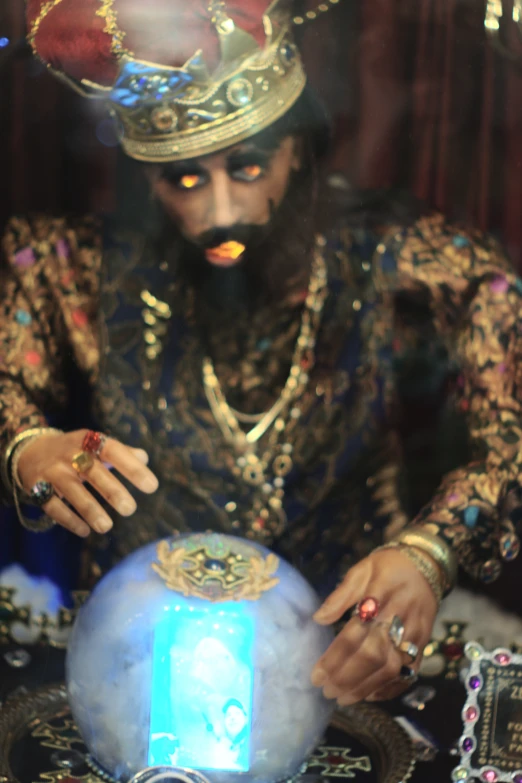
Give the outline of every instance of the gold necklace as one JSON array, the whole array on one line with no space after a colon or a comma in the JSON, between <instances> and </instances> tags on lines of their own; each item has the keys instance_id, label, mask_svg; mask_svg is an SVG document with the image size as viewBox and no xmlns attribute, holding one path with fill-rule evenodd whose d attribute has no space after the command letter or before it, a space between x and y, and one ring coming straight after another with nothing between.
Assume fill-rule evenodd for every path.
<instances>
[{"instance_id":1,"label":"gold necklace","mask_svg":"<svg viewBox=\"0 0 522 783\"><path fill-rule=\"evenodd\" d=\"M323 236L317 236L316 241L308 290L302 315L299 335L295 346L290 372L281 394L269 410L248 422L243 419L244 423L254 423L253 427L245 433L240 424L240 417L227 401L216 374L212 360L208 356L203 359L203 384L210 408L226 442L233 448L235 461L234 474L253 489L253 500L247 536L269 539L280 534L287 522L283 507L285 478L293 468L292 447L288 437L297 424L301 414L298 403L307 386L310 372L314 364L316 338L327 293L327 274L323 251L326 241ZM267 440L259 454L256 449L264 435Z\"/></svg>"}]
</instances>

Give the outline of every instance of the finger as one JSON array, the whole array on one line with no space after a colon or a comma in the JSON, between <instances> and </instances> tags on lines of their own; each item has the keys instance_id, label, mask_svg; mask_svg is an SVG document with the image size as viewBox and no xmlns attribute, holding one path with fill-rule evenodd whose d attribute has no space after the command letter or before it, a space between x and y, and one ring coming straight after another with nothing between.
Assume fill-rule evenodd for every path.
<instances>
[{"instance_id":1,"label":"finger","mask_svg":"<svg viewBox=\"0 0 522 783\"><path fill-rule=\"evenodd\" d=\"M401 667L401 663L396 656L391 655L382 666L364 679L353 685L348 689L340 688L340 694L337 698L340 705L345 706L365 700L375 692L388 687L390 683L397 682Z\"/></svg>"},{"instance_id":2,"label":"finger","mask_svg":"<svg viewBox=\"0 0 522 783\"><path fill-rule=\"evenodd\" d=\"M355 654L363 642L369 631L358 621L354 617L343 629L334 640L326 652L319 660L316 664L312 672L312 682L316 687L320 687L326 684L345 661Z\"/></svg>"},{"instance_id":3,"label":"finger","mask_svg":"<svg viewBox=\"0 0 522 783\"><path fill-rule=\"evenodd\" d=\"M360 646L356 654L351 658L345 660L338 670L332 674L329 683L337 689L337 697L341 696L353 703L360 700L369 694L386 684L392 679L398 675L401 665L401 658L388 639L386 631L383 627L375 626ZM350 703L346 701L342 703Z\"/></svg>"},{"instance_id":4,"label":"finger","mask_svg":"<svg viewBox=\"0 0 522 783\"><path fill-rule=\"evenodd\" d=\"M103 450L103 460L107 461L135 486L145 493L150 494L156 491L158 487L158 481L156 477L144 464L142 460L138 459L135 452L128 447L113 439L108 439Z\"/></svg>"},{"instance_id":5,"label":"finger","mask_svg":"<svg viewBox=\"0 0 522 783\"><path fill-rule=\"evenodd\" d=\"M403 694L405 692L411 687L412 682L405 682L399 679L395 681L390 682L388 686L367 696L365 700L371 702L378 701L385 701L392 700Z\"/></svg>"},{"instance_id":6,"label":"finger","mask_svg":"<svg viewBox=\"0 0 522 783\"><path fill-rule=\"evenodd\" d=\"M313 616L313 619L319 624L324 625L328 625L339 620L346 611L357 603L365 594L369 574L369 570L364 562L349 571L340 586L334 591L331 594Z\"/></svg>"},{"instance_id":7,"label":"finger","mask_svg":"<svg viewBox=\"0 0 522 783\"><path fill-rule=\"evenodd\" d=\"M86 537L90 534L91 530L84 520L83 520L63 503L55 494L51 499L43 508L46 514L58 524L67 529L71 532L81 537Z\"/></svg>"},{"instance_id":8,"label":"finger","mask_svg":"<svg viewBox=\"0 0 522 783\"><path fill-rule=\"evenodd\" d=\"M136 502L132 496L116 477L100 462L96 461L86 476L86 479L92 487L96 489L105 500L119 513L124 516L129 516L135 512L137 508Z\"/></svg>"},{"instance_id":9,"label":"finger","mask_svg":"<svg viewBox=\"0 0 522 783\"><path fill-rule=\"evenodd\" d=\"M79 515L94 530L99 533L105 533L112 528L113 524L111 519L96 500L92 494L83 485L76 474L71 471L70 474L65 468L62 473L53 478L52 482L55 490L71 504Z\"/></svg>"}]
</instances>

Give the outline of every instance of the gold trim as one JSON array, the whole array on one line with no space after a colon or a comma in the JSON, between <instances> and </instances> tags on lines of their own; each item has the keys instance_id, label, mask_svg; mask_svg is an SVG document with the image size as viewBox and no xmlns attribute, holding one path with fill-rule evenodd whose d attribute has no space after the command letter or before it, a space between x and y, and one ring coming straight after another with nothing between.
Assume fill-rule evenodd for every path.
<instances>
[{"instance_id":1,"label":"gold trim","mask_svg":"<svg viewBox=\"0 0 522 783\"><path fill-rule=\"evenodd\" d=\"M502 29L505 25L512 22L518 27L518 31L522 34L522 0L513 0L512 10L510 15L504 5L504 0L487 0L485 10L484 25L486 33L490 40L492 45L497 52L508 59L518 68L522 67L522 59L519 54L513 52L503 40Z\"/></svg>"},{"instance_id":2,"label":"gold trim","mask_svg":"<svg viewBox=\"0 0 522 783\"><path fill-rule=\"evenodd\" d=\"M265 558L254 554L248 558L229 550L224 556L217 558L203 546L199 549L191 552L182 547L171 548L168 541L164 540L158 543L157 548L158 563L153 563L152 568L164 581L168 588L183 595L197 597L216 603L234 600L239 601L243 600L256 601L266 592L279 584L279 578L274 576L279 566L279 559L271 553ZM222 570L214 571L204 565L207 560L218 561L223 564Z\"/></svg>"},{"instance_id":3,"label":"gold trim","mask_svg":"<svg viewBox=\"0 0 522 783\"><path fill-rule=\"evenodd\" d=\"M114 0L99 0L102 7L96 11L96 16L103 18L106 23L103 32L110 35L112 39L111 46L111 51L116 57L120 57L124 55L133 56L133 53L123 47L123 43L126 33L118 28L117 17L117 13L114 7Z\"/></svg>"},{"instance_id":4,"label":"gold trim","mask_svg":"<svg viewBox=\"0 0 522 783\"><path fill-rule=\"evenodd\" d=\"M174 133L167 136L154 136L147 140L124 136L121 140L122 147L130 157L143 162L171 162L214 153L248 138L272 124L285 114L299 98L306 83L306 77L302 68L297 67L292 75L284 82L276 93L267 93L266 99L258 101L253 105L203 125ZM119 113L117 108L113 103L113 107L119 115L121 120L125 124L125 115Z\"/></svg>"},{"instance_id":5,"label":"gold trim","mask_svg":"<svg viewBox=\"0 0 522 783\"><path fill-rule=\"evenodd\" d=\"M319 16L323 15L339 4L340 0L322 0L315 8L305 12L303 16L298 15L293 17L293 24L297 26L301 26L306 23L311 21L315 21Z\"/></svg>"},{"instance_id":6,"label":"gold trim","mask_svg":"<svg viewBox=\"0 0 522 783\"><path fill-rule=\"evenodd\" d=\"M335 712L331 721L331 726L341 730L361 741L372 753L372 759L377 765L377 773L378 783L406 783L412 776L415 766L415 756L413 744L407 734L391 716L377 707L360 703Z\"/></svg>"},{"instance_id":7,"label":"gold trim","mask_svg":"<svg viewBox=\"0 0 522 783\"><path fill-rule=\"evenodd\" d=\"M42 6L39 14L33 23L27 39L34 53L38 55L35 45L35 38L39 30L40 26L50 11L62 2L62 0L50 0Z\"/></svg>"}]
</instances>

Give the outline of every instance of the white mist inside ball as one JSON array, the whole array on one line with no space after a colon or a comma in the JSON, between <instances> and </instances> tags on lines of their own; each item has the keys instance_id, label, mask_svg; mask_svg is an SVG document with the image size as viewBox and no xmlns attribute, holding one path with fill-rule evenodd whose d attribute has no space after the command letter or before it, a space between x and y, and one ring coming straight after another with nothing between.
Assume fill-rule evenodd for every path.
<instances>
[{"instance_id":1,"label":"white mist inside ball","mask_svg":"<svg viewBox=\"0 0 522 783\"><path fill-rule=\"evenodd\" d=\"M318 626L311 617L320 604L314 590L295 569L260 546L234 537L214 534L196 534L149 545L129 556L103 579L78 614L67 654L67 686L72 713L91 755L110 775L125 781L145 768L162 764L201 770L214 783L224 783L236 774L246 782L273 783L293 776L321 739L332 712L332 705L310 681L311 669L332 641L332 630Z\"/></svg>"}]
</instances>

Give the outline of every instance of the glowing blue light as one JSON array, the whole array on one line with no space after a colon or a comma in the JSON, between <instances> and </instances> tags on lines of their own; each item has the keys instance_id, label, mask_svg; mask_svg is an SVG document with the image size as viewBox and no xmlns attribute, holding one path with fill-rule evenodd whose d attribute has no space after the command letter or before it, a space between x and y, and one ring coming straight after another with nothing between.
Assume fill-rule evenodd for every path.
<instances>
[{"instance_id":1,"label":"glowing blue light","mask_svg":"<svg viewBox=\"0 0 522 783\"><path fill-rule=\"evenodd\" d=\"M0 48L4 48L8 46L10 44L10 40L6 37L0 37Z\"/></svg>"},{"instance_id":2,"label":"glowing blue light","mask_svg":"<svg viewBox=\"0 0 522 783\"><path fill-rule=\"evenodd\" d=\"M250 768L250 743L254 669L253 653L255 625L250 606L244 602L219 606L189 614L194 607L182 606L166 612L154 632L148 762L150 766L166 764L199 769L247 772ZM222 619L218 625L214 622L217 615Z\"/></svg>"}]
</instances>

